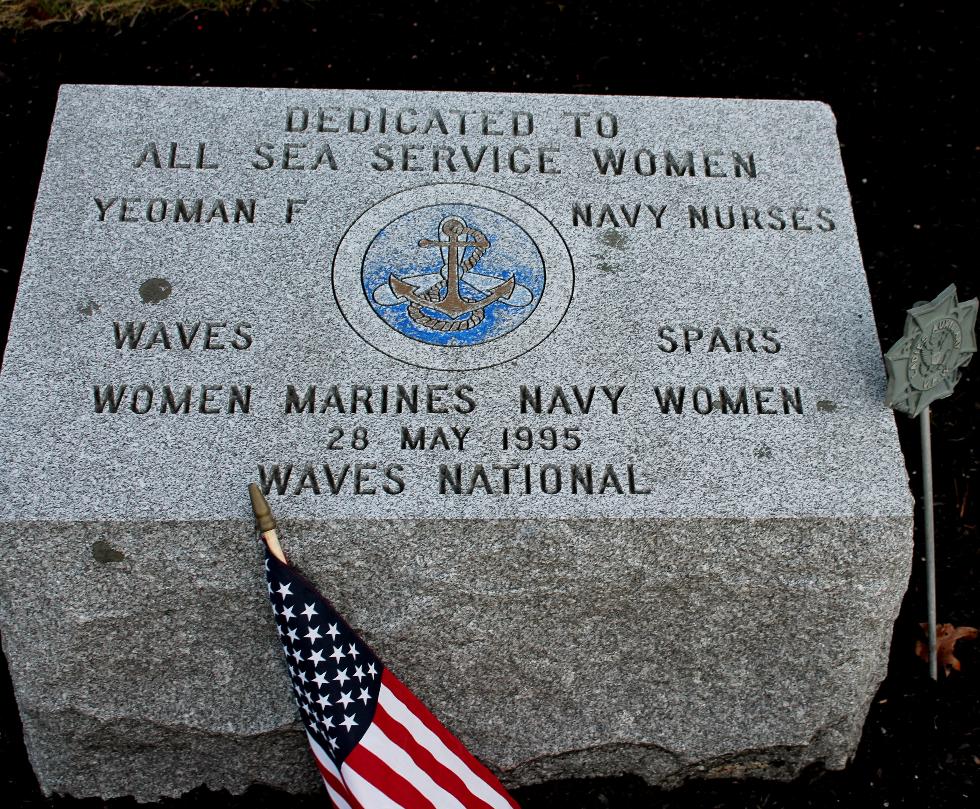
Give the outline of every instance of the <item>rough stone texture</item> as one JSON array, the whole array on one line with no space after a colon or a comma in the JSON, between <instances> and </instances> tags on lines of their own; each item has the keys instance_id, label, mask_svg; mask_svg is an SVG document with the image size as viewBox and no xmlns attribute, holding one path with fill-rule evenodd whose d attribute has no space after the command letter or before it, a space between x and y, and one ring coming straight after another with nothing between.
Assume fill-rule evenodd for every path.
<instances>
[{"instance_id":1,"label":"rough stone texture","mask_svg":"<svg viewBox=\"0 0 980 809\"><path fill-rule=\"evenodd\" d=\"M237 791L256 781L301 790L315 785L270 618L244 488L267 465L400 464L405 492L367 495L352 494L353 471L335 497L320 473L320 492L270 493L290 553L402 679L509 785L569 776L633 772L667 784L686 777L788 777L813 760L841 768L857 744L867 706L885 672L888 645L911 562L911 503L891 413L885 408L882 364L830 110L820 103L800 102L80 86L62 88L0 385L0 419L6 455L0 486L0 558L8 574L0 587L0 620L32 761L45 790L84 795L173 796L204 783ZM480 200L497 216L513 217L540 249L547 278L533 314L499 339L471 347L414 346L370 310L369 293L351 293L372 235L384 228L395 247L438 235L393 218L429 204L471 212ZM536 132L528 137L465 134L286 134L286 108L319 106L532 111ZM477 408L468 414L284 413L285 385L374 385L471 385ZM560 173L376 171L369 164L376 144L560 147ZM253 385L250 414L94 413L92 385ZM186 198L257 198L254 225L100 222L93 197ZM254 341L248 350L116 349L114 320L250 322ZM566 477L560 494L439 494L437 466L480 463L557 464ZM808 208L804 223L816 227L815 208L829 208L834 230L688 228L687 205ZM681 385L747 389L752 413L662 413L653 389ZM664 150L754 153L757 178L664 175ZM634 228L574 226L570 207L575 200L594 206L667 205L661 230L645 213ZM647 494L570 494L571 463L613 464L625 489L628 463ZM217 170L132 168L149 141L207 146ZM501 450L501 429L582 427L578 450ZM648 147L659 157L654 175L598 176L590 149ZM778 329L779 353L705 351L714 326ZM471 427L464 451L400 449L399 427ZM330 144L339 170L282 171L282 143ZM620 119L616 138L573 137L564 110L614 111ZM564 388L575 413L521 414L521 385ZM706 334L691 353L659 350L658 328L698 325ZM577 413L572 386L626 385L615 415L600 391L589 414ZM367 449L326 449L339 426L349 438L357 425L368 430ZM249 165L258 142L276 144L278 167L262 172ZM775 388L774 415L756 414L753 386ZM802 415L782 407L778 387L801 388ZM287 197L310 200L292 225L283 222ZM479 270L507 251L494 243Z\"/></svg>"}]
</instances>

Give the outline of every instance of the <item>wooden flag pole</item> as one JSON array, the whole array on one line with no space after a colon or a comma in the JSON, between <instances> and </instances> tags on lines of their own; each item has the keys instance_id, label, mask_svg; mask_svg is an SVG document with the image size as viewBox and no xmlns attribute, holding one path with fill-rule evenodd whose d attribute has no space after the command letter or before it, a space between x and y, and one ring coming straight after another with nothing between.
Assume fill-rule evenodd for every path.
<instances>
[{"instance_id":1,"label":"wooden flag pole","mask_svg":"<svg viewBox=\"0 0 980 809\"><path fill-rule=\"evenodd\" d=\"M261 538L266 544L270 552L283 564L288 564L278 537L277 525L270 508L260 489L255 483L250 483L249 488L249 494L256 521L256 527L261 533Z\"/></svg>"}]
</instances>

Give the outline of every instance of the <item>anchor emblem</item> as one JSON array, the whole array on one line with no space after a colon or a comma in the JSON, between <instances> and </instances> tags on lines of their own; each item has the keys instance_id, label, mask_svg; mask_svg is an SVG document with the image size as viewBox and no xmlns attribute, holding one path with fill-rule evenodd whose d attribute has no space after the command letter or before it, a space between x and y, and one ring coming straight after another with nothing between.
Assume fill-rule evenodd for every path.
<instances>
[{"instance_id":1,"label":"anchor emblem","mask_svg":"<svg viewBox=\"0 0 980 809\"><path fill-rule=\"evenodd\" d=\"M438 239L421 238L417 246L424 248L439 247L444 263L440 271L400 278L389 272L387 283L378 286L373 295L375 302L384 307L408 302L408 316L419 325L442 332L460 332L474 328L484 321L486 308L499 301L511 307L523 307L531 303L533 295L530 289L517 283L513 274L504 279L480 273L474 269L490 247L490 241L485 234L470 226L460 216L449 216L440 221Z\"/></svg>"}]
</instances>

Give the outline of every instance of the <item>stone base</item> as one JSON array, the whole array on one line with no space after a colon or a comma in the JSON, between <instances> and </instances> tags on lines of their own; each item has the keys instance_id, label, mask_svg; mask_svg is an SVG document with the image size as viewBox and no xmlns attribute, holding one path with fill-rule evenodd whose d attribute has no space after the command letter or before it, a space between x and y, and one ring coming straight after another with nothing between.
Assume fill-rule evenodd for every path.
<instances>
[{"instance_id":1,"label":"stone base","mask_svg":"<svg viewBox=\"0 0 980 809\"><path fill-rule=\"evenodd\" d=\"M887 650L911 566L911 519L904 517L663 520L403 521L284 522L286 550L391 667L471 750L513 787L551 779L632 773L668 786L688 777L791 777L808 763L842 768L857 746L868 705L886 672ZM317 787L265 596L260 550L248 521L189 523L6 523L0 537L0 563L22 574L7 579L0 619L30 757L44 792L151 800L205 786L239 792L258 782L298 792Z\"/></svg>"}]
</instances>

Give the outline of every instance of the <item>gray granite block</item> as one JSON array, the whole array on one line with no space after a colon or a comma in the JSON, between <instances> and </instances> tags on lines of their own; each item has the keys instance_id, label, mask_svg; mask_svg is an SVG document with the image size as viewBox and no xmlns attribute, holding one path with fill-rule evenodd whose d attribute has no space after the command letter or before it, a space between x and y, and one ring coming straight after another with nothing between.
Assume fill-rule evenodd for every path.
<instances>
[{"instance_id":1,"label":"gray granite block","mask_svg":"<svg viewBox=\"0 0 980 809\"><path fill-rule=\"evenodd\" d=\"M301 791L316 787L267 603L245 487L259 481L283 525L286 550L411 689L507 784L631 772L665 785L690 777L790 777L812 761L839 769L855 751L868 705L885 673L888 645L911 565L911 498L885 390L881 357L831 112L818 102L354 91L64 86L58 104L0 384L0 428L5 439L0 504L0 621L32 763L46 792L153 799L205 785L239 791L256 782Z\"/></svg>"}]
</instances>

